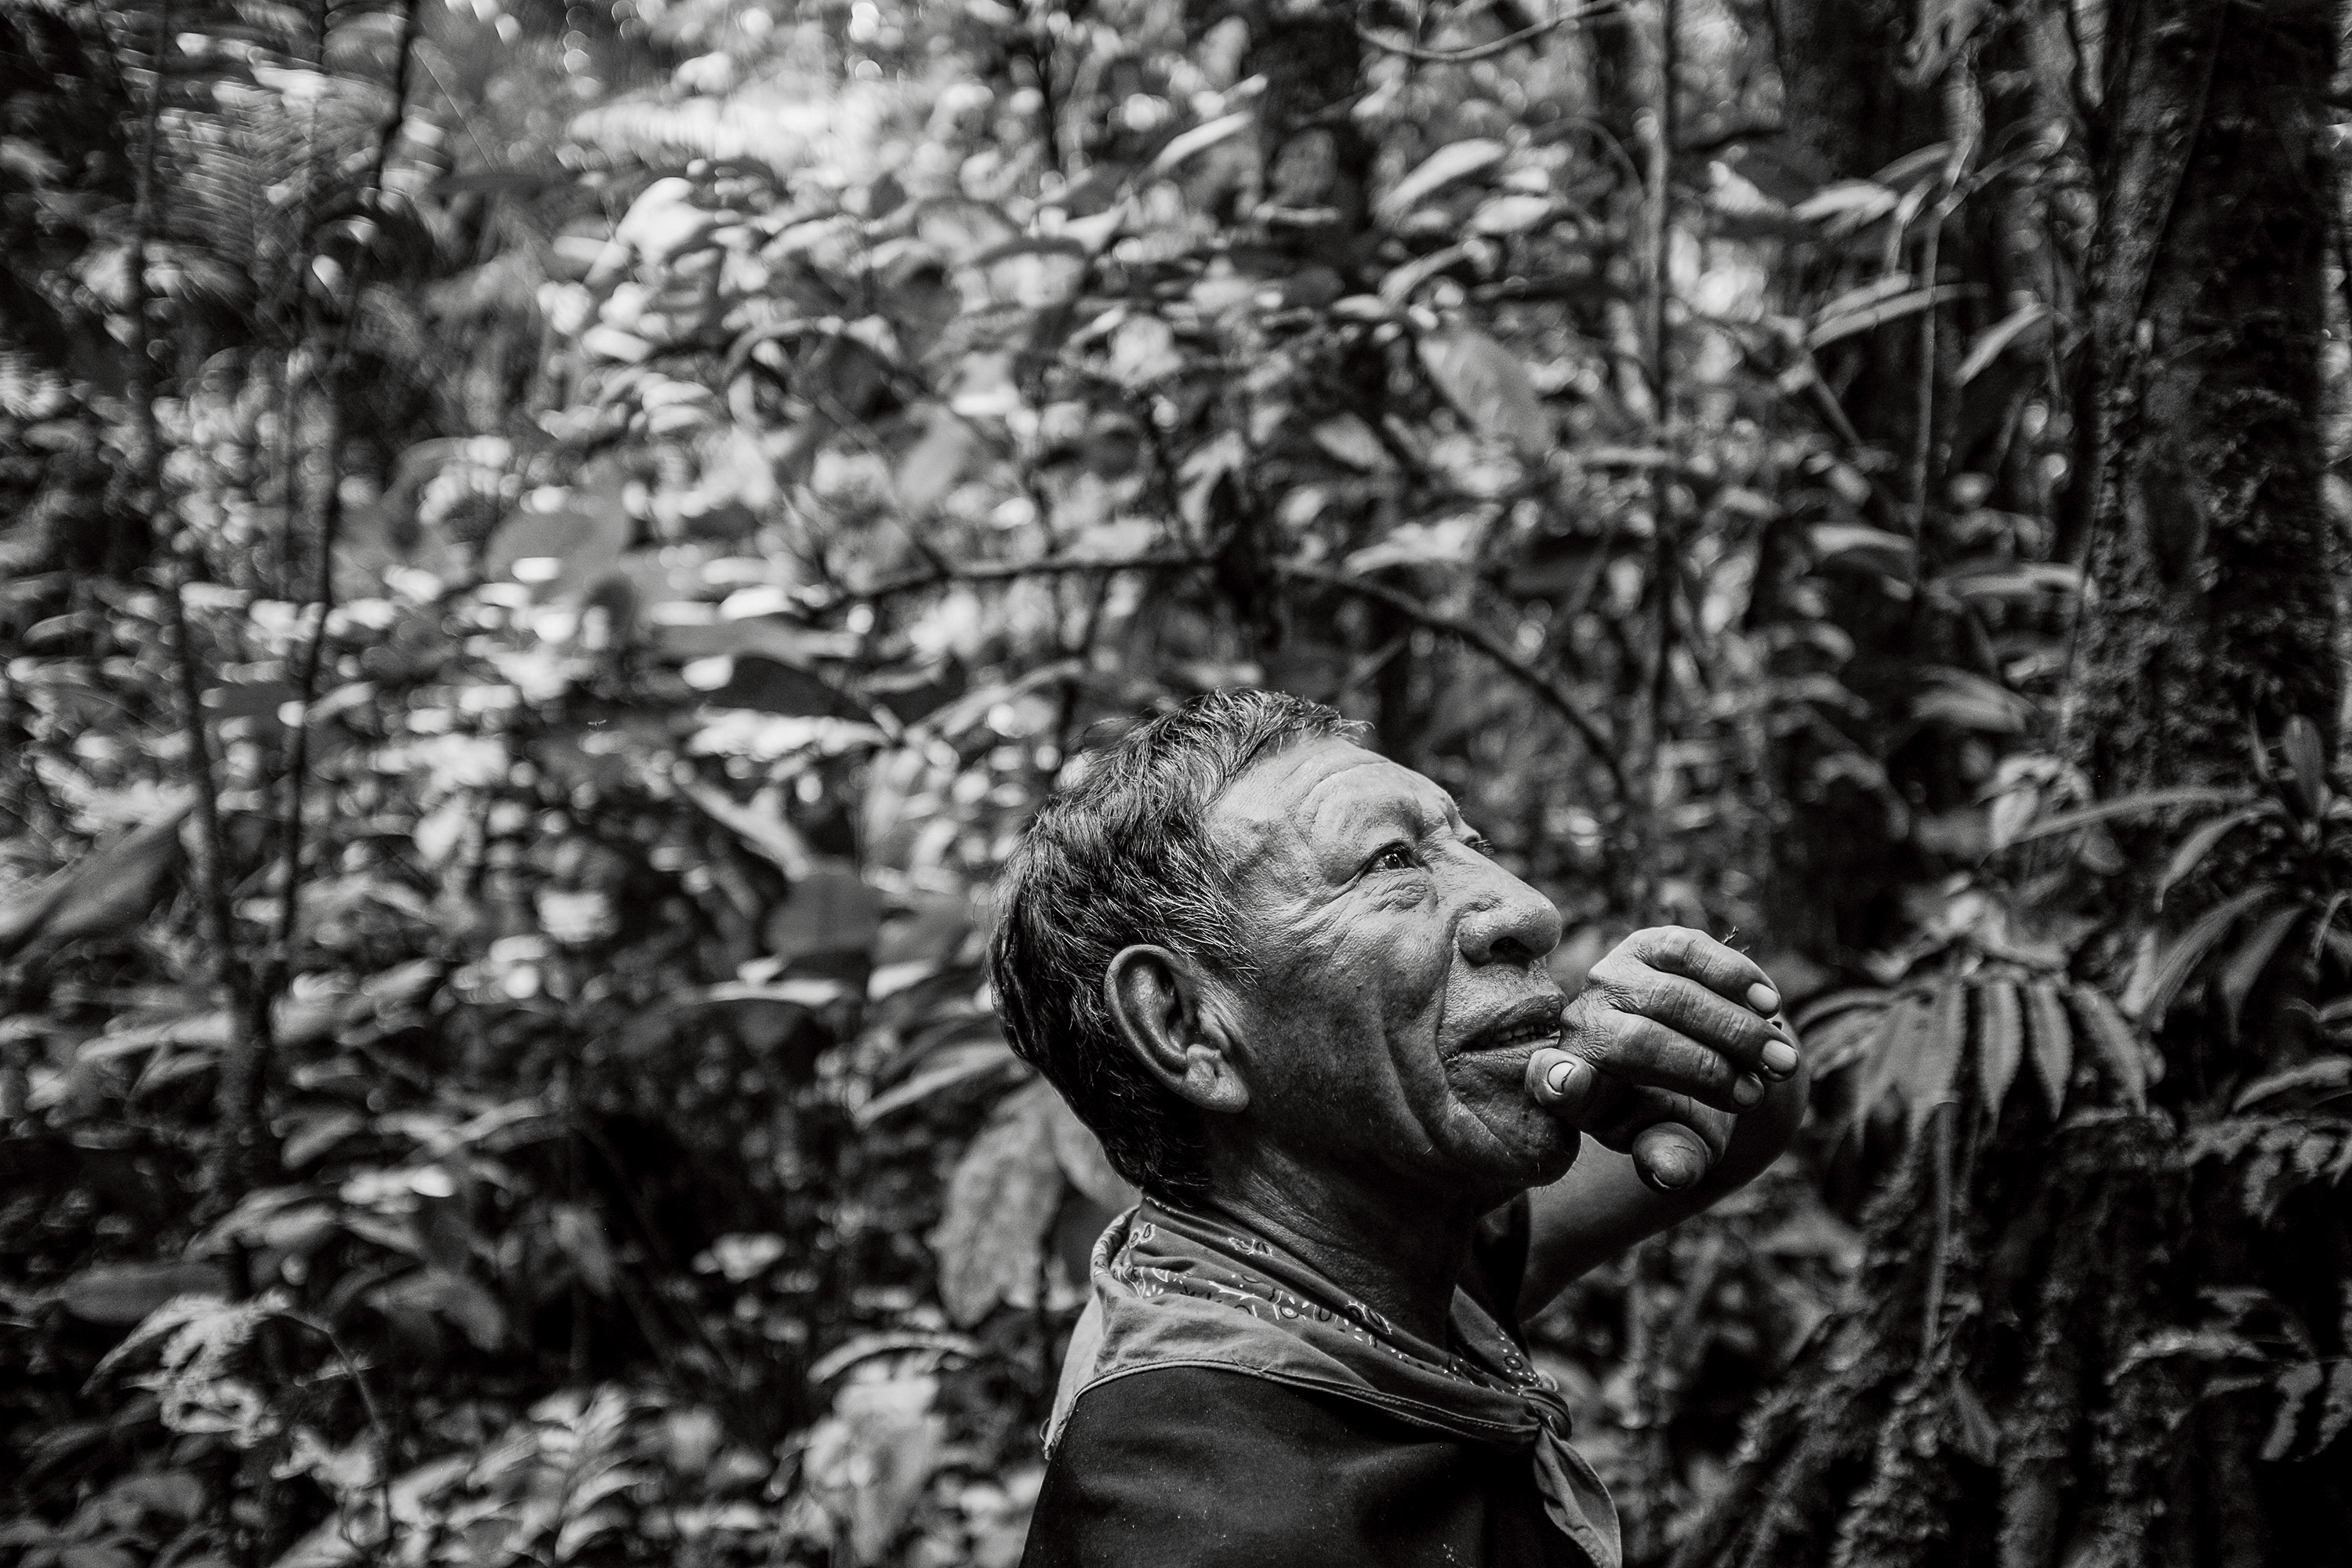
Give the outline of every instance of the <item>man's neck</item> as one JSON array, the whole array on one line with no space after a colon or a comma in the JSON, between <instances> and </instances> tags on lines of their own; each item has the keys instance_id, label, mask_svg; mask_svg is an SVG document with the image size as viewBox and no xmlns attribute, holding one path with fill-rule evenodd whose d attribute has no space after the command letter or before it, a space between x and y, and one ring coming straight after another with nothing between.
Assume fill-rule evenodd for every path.
<instances>
[{"instance_id":1,"label":"man's neck","mask_svg":"<svg viewBox=\"0 0 2352 1568\"><path fill-rule=\"evenodd\" d=\"M1364 1186L1328 1172L1311 1173L1291 1165L1276 1171L1255 1164L1213 1170L1210 1196L1197 1209L1206 1217L1231 1222L1288 1252L1336 1288L1380 1313L1399 1328L1432 1344L1444 1345L1454 1294L1481 1210L1458 1205L1400 1204L1391 1189L1375 1195Z\"/></svg>"}]
</instances>

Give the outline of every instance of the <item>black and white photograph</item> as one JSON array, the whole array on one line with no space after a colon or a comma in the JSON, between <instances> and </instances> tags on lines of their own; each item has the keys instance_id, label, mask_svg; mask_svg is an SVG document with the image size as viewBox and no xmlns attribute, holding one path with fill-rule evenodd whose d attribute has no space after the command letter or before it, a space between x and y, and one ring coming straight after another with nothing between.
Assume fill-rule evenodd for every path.
<instances>
[{"instance_id":1,"label":"black and white photograph","mask_svg":"<svg viewBox=\"0 0 2352 1568\"><path fill-rule=\"evenodd\" d=\"M0 1568L2352 1568L2352 9L2338 0L0 0Z\"/></svg>"}]
</instances>

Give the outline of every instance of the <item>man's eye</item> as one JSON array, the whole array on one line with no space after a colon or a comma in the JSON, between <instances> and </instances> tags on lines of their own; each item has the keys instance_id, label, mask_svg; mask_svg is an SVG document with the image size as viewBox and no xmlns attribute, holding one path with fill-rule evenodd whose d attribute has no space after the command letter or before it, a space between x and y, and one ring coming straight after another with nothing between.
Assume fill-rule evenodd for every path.
<instances>
[{"instance_id":1,"label":"man's eye","mask_svg":"<svg viewBox=\"0 0 2352 1568\"><path fill-rule=\"evenodd\" d=\"M1373 871L1413 868L1417 864L1417 859L1411 846L1398 841L1383 847L1366 863L1365 870Z\"/></svg>"}]
</instances>

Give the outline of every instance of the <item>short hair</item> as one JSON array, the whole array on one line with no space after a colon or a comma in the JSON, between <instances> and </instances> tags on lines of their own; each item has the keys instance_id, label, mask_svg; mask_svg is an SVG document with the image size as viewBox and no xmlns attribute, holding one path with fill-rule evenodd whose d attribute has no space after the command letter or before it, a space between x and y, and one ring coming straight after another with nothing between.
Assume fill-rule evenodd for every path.
<instances>
[{"instance_id":1,"label":"short hair","mask_svg":"<svg viewBox=\"0 0 2352 1568\"><path fill-rule=\"evenodd\" d=\"M1124 1178L1155 1197L1195 1200L1206 1194L1205 1142L1199 1112L1153 1079L1119 1037L1104 994L1109 962L1129 944L1161 945L1226 976L1248 973L1228 865L1206 836L1205 818L1223 792L1255 762L1307 740L1357 737L1362 728L1328 706L1285 693L1237 687L1203 694L1136 727L1087 760L1076 781L1050 798L1028 825L998 879L998 923L991 949L992 981L999 1012L1015 1051L1055 1085Z\"/></svg>"}]
</instances>

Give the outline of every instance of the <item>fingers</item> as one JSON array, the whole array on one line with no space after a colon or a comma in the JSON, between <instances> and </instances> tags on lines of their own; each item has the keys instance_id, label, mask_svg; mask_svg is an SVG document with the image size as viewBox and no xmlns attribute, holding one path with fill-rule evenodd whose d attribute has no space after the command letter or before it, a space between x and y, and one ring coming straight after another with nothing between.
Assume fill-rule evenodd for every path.
<instances>
[{"instance_id":1,"label":"fingers","mask_svg":"<svg viewBox=\"0 0 2352 1568\"><path fill-rule=\"evenodd\" d=\"M1609 1079L1690 1097L1720 1110L1735 1113L1756 1107L1768 1093L1764 1076L1748 1065L1756 1055L1752 1045L1737 1053L1706 1043L1640 1015L1604 1008L1571 1021L1565 1047Z\"/></svg>"},{"instance_id":2,"label":"fingers","mask_svg":"<svg viewBox=\"0 0 2352 1568\"><path fill-rule=\"evenodd\" d=\"M1616 1012L1647 1019L1668 1031L1709 1050L1727 1056L1741 1068L1780 1078L1795 1066L1794 1049L1787 1049L1787 1068L1775 1068L1774 1045L1788 1046L1772 1019L1732 1002L1690 980L1672 975L1653 974L1637 994L1616 999Z\"/></svg>"},{"instance_id":3,"label":"fingers","mask_svg":"<svg viewBox=\"0 0 2352 1568\"><path fill-rule=\"evenodd\" d=\"M1714 1157L1696 1131L1675 1122L1658 1122L1647 1127L1634 1138L1630 1154L1637 1173L1644 1182L1657 1191L1671 1193L1686 1188L1697 1182L1712 1165Z\"/></svg>"},{"instance_id":4,"label":"fingers","mask_svg":"<svg viewBox=\"0 0 2352 1568\"><path fill-rule=\"evenodd\" d=\"M1564 1122L1631 1156L1643 1180L1660 1193L1679 1191L1700 1180L1727 1149L1737 1116L1766 1100L1769 1082L1790 1079L1800 1064L1794 1043L1778 1016L1780 994L1753 961L1698 931L1662 927L1635 932L1591 970L1587 989L1568 1012L1564 1047L1533 1052L1528 1069L1527 1091Z\"/></svg>"},{"instance_id":5,"label":"fingers","mask_svg":"<svg viewBox=\"0 0 2352 1568\"><path fill-rule=\"evenodd\" d=\"M1565 1120L1582 1128L1581 1118L1591 1110L1601 1077L1589 1061L1560 1049L1542 1047L1531 1055L1526 1073L1526 1087L1530 1097Z\"/></svg>"},{"instance_id":6,"label":"fingers","mask_svg":"<svg viewBox=\"0 0 2352 1568\"><path fill-rule=\"evenodd\" d=\"M1762 973L1748 959L1702 933L1680 928L1656 928L1632 936L1591 972L1589 991L1578 1000L1576 1014L1595 1023L1605 1011L1649 1018L1703 1047L1728 1055L1739 1068L1773 1080L1788 1078L1798 1067L1798 1051L1776 1015L1781 998L1769 982L1746 978ZM1760 1089L1738 1104L1750 1106L1761 1098Z\"/></svg>"},{"instance_id":7,"label":"fingers","mask_svg":"<svg viewBox=\"0 0 2352 1568\"><path fill-rule=\"evenodd\" d=\"M1568 1122L1612 1149L1628 1151L1640 1178L1655 1191L1671 1193L1687 1188L1705 1175L1729 1143L1730 1119L1707 1110L1682 1096L1611 1080L1586 1062L1565 1052L1538 1052L1528 1068L1528 1091Z\"/></svg>"},{"instance_id":8,"label":"fingers","mask_svg":"<svg viewBox=\"0 0 2352 1568\"><path fill-rule=\"evenodd\" d=\"M1769 977L1751 959L1701 931L1685 927L1655 927L1634 932L1609 958L1624 953L1650 967L1686 978L1746 1008L1767 1016L1780 1010L1780 996Z\"/></svg>"},{"instance_id":9,"label":"fingers","mask_svg":"<svg viewBox=\"0 0 2352 1568\"><path fill-rule=\"evenodd\" d=\"M1554 1048L1533 1053L1525 1083L1531 1098L1564 1122L1615 1150L1629 1150L1644 1129L1664 1122L1676 1122L1697 1137L1709 1164L1727 1149L1736 1124L1736 1115L1707 1107L1688 1095L1630 1083L1601 1070L1571 1052Z\"/></svg>"}]
</instances>

